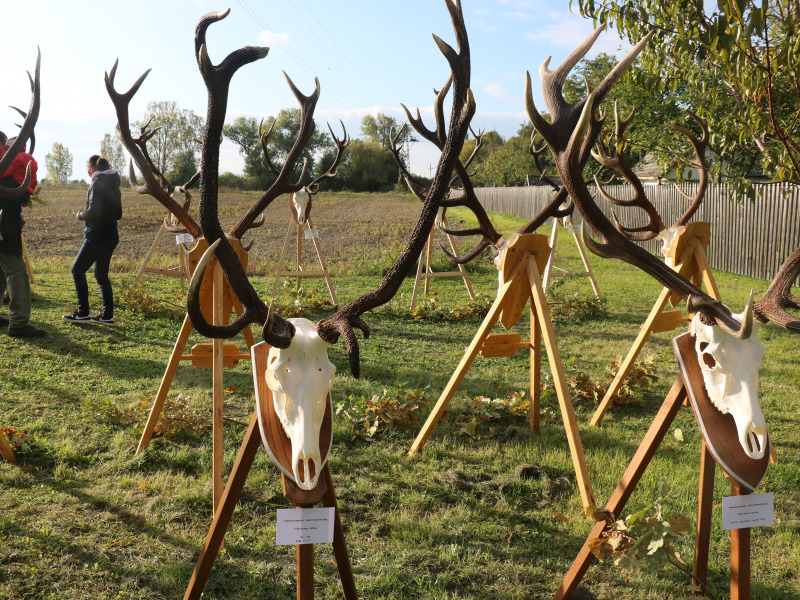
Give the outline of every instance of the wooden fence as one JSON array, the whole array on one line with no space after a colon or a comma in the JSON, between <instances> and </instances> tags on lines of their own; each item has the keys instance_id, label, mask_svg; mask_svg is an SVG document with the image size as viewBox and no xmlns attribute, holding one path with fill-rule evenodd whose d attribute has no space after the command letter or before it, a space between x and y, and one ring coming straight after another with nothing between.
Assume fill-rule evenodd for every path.
<instances>
[{"instance_id":1,"label":"wooden fence","mask_svg":"<svg viewBox=\"0 0 800 600\"><path fill-rule=\"evenodd\" d=\"M709 185L704 200L692 221L706 221L711 224L712 238L708 251L709 263L713 268L737 274L768 280L772 279L785 258L800 245L800 191L784 184L771 184L759 186L760 196L753 202L746 200L740 203L730 198L727 184ZM503 188L475 188L478 198L487 211L510 214L529 221L542 210L552 197L552 190L545 186ZM674 185L646 186L648 196L668 227L689 207L689 201L679 193ZM643 210L622 207L616 210L619 220L628 226L645 224ZM617 185L604 188L609 195L622 199L630 198L633 192L630 185ZM695 192L698 184L680 184L680 189L691 197ZM651 252L657 252L661 242L652 240L641 244ZM597 198L598 205L607 216L611 216L610 205L601 198ZM580 217L576 210L575 222L580 225ZM596 198L596 191L592 185L590 189Z\"/></svg>"}]
</instances>

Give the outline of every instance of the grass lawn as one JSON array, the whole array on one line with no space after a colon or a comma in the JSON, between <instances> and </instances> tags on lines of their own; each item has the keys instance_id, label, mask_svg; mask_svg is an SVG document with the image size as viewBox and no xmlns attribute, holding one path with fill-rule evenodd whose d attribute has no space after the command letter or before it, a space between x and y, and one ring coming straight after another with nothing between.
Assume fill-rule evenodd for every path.
<instances>
[{"instance_id":1,"label":"grass lawn","mask_svg":"<svg viewBox=\"0 0 800 600\"><path fill-rule=\"evenodd\" d=\"M131 285L165 213L151 198L125 193L120 246L111 267L118 303L115 327L69 324L60 317L74 309L75 295L69 269L82 235L74 216L84 200L80 190L46 190L47 205L26 211L26 236L35 274L32 323L48 330L44 339L26 340L0 336L0 425L28 432L17 465L0 461L0 599L62 600L127 598L174 599L183 595L211 521L211 371L182 363L169 392L166 428L143 454L134 451L184 316L178 279L145 276L146 287ZM343 344L332 347L329 354L338 371L332 395L336 413L330 462L359 595L368 599L550 599L593 526L584 516L560 413L545 359L541 432L531 437L524 403L530 394L527 352L509 358L476 359L449 410L421 454L409 459L406 452L482 321L479 316L449 321L456 306L469 313L467 292L459 278L436 278L416 317L408 310L413 281L410 277L390 305L365 316L373 334L361 343L362 378L351 377ZM668 332L651 335L642 355L642 372L654 377L608 413L601 427L589 427L596 402L577 397L610 380L610 363L625 355L660 291L658 284L631 266L589 257L606 302L594 306L587 279L566 276L552 295L554 312L588 308L555 318L556 337L572 386L573 400L594 491L600 506L609 498L678 373ZM760 373L760 398L778 458L758 491L775 492L775 525L752 530L752 598L760 600L787 600L800 598L800 355L797 337L770 323L759 330L767 351ZM278 471L264 450L259 452L203 597L230 600L295 598L295 548L275 545L275 510L285 507ZM341 304L375 287L399 253L416 220L420 204L406 196L319 195L312 216ZM666 517L678 513L696 521L701 436L690 408L682 409L622 516L658 500ZM629 574L607 561L591 567L574 599L661 600L687 597L688 578L675 568ZM271 291L290 213L284 200L267 209L265 227L252 231L251 278L264 299ZM255 403L250 363L245 361L225 372L225 465L230 470ZM708 582L719 598L728 598L730 540L721 523L721 500L731 488L717 469ZM330 546L315 547L315 594L322 599L342 597ZM738 313L752 287L759 297L768 282L714 272L725 301ZM494 298L498 275L488 255L467 268L484 306ZM330 313L323 279L308 279L299 303L312 321ZM223 224L227 227L253 203L256 195L230 193L223 196ZM556 266L571 272L582 270L572 236L561 233ZM165 239L152 265L176 262L175 245ZM520 223L497 214L497 229L511 234ZM281 288L284 312L293 307L292 285ZM691 566L694 546L687 540L678 549ZM90 277L93 309L99 308L99 292ZM528 315L516 327L527 340ZM438 251L436 269L449 269ZM205 341L194 333L188 345Z\"/></svg>"}]
</instances>

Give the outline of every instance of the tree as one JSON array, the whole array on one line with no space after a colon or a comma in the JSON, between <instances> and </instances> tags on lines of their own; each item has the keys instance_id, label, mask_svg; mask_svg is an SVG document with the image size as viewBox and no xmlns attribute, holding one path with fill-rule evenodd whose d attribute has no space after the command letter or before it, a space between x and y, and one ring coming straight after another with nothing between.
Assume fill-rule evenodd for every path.
<instances>
[{"instance_id":1,"label":"tree","mask_svg":"<svg viewBox=\"0 0 800 600\"><path fill-rule=\"evenodd\" d=\"M262 165L264 158L259 139L259 120L253 117L239 117L232 124L223 126L223 134L239 146L239 152L245 159L244 172L252 188L266 189L274 179L274 175L267 172ZM294 144L300 129L300 108L281 109L276 117L271 116L265 121L262 129L266 133L274 123L274 128L267 141L270 162L279 169ZM316 127L303 151L293 174L294 179L299 176L304 160L308 160L309 172L313 172L317 156L333 145L330 135Z\"/></svg>"},{"instance_id":2,"label":"tree","mask_svg":"<svg viewBox=\"0 0 800 600\"><path fill-rule=\"evenodd\" d=\"M52 184L67 184L71 180L73 169L73 157L67 147L58 142L54 142L51 152L45 155L45 166L48 173L47 180Z\"/></svg>"},{"instance_id":3,"label":"tree","mask_svg":"<svg viewBox=\"0 0 800 600\"><path fill-rule=\"evenodd\" d=\"M122 175L127 174L127 160L121 142L113 135L106 133L100 145L100 154L107 159L111 166Z\"/></svg>"},{"instance_id":4,"label":"tree","mask_svg":"<svg viewBox=\"0 0 800 600\"><path fill-rule=\"evenodd\" d=\"M159 130L147 142L148 152L156 167L162 174L173 174L180 165L182 169L195 173L197 166L197 157L200 147L199 140L202 136L204 125L203 119L190 110L180 109L175 101L148 102L143 122L133 122L132 126L140 128L146 124L148 131ZM194 162L192 169L186 169L186 164L190 157ZM183 184L185 180L170 182L176 185Z\"/></svg>"},{"instance_id":5,"label":"tree","mask_svg":"<svg viewBox=\"0 0 800 600\"><path fill-rule=\"evenodd\" d=\"M707 121L712 134L711 146L722 159L717 166L717 173L737 179L741 185L754 156L763 172L774 178L800 185L800 122L797 117L800 106L800 48L798 34L800 23L800 2L793 0L750 2L742 0L722 0L706 5L696 0L657 1L653 0L578 0L580 11L585 16L615 28L633 43L652 30L656 31L640 57L642 68L633 74L636 82L657 93L673 93Z\"/></svg>"},{"instance_id":6,"label":"tree","mask_svg":"<svg viewBox=\"0 0 800 600\"><path fill-rule=\"evenodd\" d=\"M392 154L387 148L381 147L377 142L354 139L349 144L348 151L339 167L337 177L326 182L333 189L346 189L358 192L374 192L387 191L392 189L397 179L397 167ZM332 152L329 157L328 164L332 158Z\"/></svg>"}]
</instances>

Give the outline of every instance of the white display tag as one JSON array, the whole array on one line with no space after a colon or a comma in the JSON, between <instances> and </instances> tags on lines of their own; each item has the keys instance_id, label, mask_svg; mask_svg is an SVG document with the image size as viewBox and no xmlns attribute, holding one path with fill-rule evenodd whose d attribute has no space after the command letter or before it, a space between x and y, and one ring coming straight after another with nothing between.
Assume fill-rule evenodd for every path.
<instances>
[{"instance_id":1,"label":"white display tag","mask_svg":"<svg viewBox=\"0 0 800 600\"><path fill-rule=\"evenodd\" d=\"M774 493L762 493L737 496L723 497L722 502L723 516L723 530L740 529L774 525Z\"/></svg>"},{"instance_id":2,"label":"white display tag","mask_svg":"<svg viewBox=\"0 0 800 600\"><path fill-rule=\"evenodd\" d=\"M276 540L276 545L288 545L328 543L333 543L335 511L334 507L277 509Z\"/></svg>"},{"instance_id":3,"label":"white display tag","mask_svg":"<svg viewBox=\"0 0 800 600\"><path fill-rule=\"evenodd\" d=\"M313 239L318 238L318 233L316 229L305 229L304 232L304 239Z\"/></svg>"},{"instance_id":4,"label":"white display tag","mask_svg":"<svg viewBox=\"0 0 800 600\"><path fill-rule=\"evenodd\" d=\"M176 235L176 245L184 243L193 243L195 238L189 233L184 233L182 234Z\"/></svg>"}]
</instances>

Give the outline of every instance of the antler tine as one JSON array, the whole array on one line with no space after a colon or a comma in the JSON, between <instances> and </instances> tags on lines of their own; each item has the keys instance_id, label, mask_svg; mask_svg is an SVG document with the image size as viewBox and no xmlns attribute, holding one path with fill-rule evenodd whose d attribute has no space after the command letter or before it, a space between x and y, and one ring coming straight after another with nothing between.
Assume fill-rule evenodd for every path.
<instances>
[{"instance_id":1,"label":"antler tine","mask_svg":"<svg viewBox=\"0 0 800 600\"><path fill-rule=\"evenodd\" d=\"M469 45L460 2L445 0L451 16L458 46L458 52L434 35L435 41L450 65L452 77L452 106L449 130L442 146L442 152L435 175L426 193L418 222L402 254L377 289L366 293L347 304L332 316L319 322L317 326L317 333L326 343L334 344L340 336L344 338L349 354L351 370L356 377L360 372L358 342L353 329L361 329L366 338L369 334L369 328L360 316L366 312L388 302L397 292L405 278L412 270L430 233L439 208L449 189L449 183L475 110L475 100L469 87L470 75Z\"/></svg>"},{"instance_id":2,"label":"antler tine","mask_svg":"<svg viewBox=\"0 0 800 600\"><path fill-rule=\"evenodd\" d=\"M307 96L300 91L284 71L284 76L292 92L300 105L300 129L294 143L287 156L279 172L272 171L276 176L275 180L250 210L229 233L232 237L240 238L253 222L267 207L276 198L282 194L287 194L296 192L303 188L305 179L307 175L307 161L304 163L302 173L297 183L288 182L296 164L315 129L313 115L320 93L319 79L315 77L315 88L313 93ZM266 143L262 137L262 148L265 159L269 162L265 147ZM273 121L270 133L274 127Z\"/></svg>"},{"instance_id":3,"label":"antler tine","mask_svg":"<svg viewBox=\"0 0 800 600\"><path fill-rule=\"evenodd\" d=\"M605 191L596 174L594 181L600 195L608 202L617 206L638 207L643 209L648 217L648 222L645 226L631 227L622 225L612 210L613 217L618 230L629 239L633 241L644 241L657 237L665 228L661 218L656 209L647 197L643 184L624 158L623 152L625 144L625 131L635 115L635 107L625 120L620 117L618 102L614 102L614 114L615 118L614 135L615 139L613 143L597 142L597 149L592 151L592 156L604 167L613 170L625 179L634 188L634 196L628 200L623 200L613 197Z\"/></svg>"},{"instance_id":4,"label":"antler tine","mask_svg":"<svg viewBox=\"0 0 800 600\"><path fill-rule=\"evenodd\" d=\"M328 128L337 148L337 152L333 162L326 172L316 178L305 187L306 191L312 196L318 193L319 189L319 183L325 179L335 177L337 174L339 164L344 154L344 151L349 144L349 139L347 135L346 129L342 121L340 121L343 131L343 136L341 140L336 136L328 122Z\"/></svg>"},{"instance_id":5,"label":"antler tine","mask_svg":"<svg viewBox=\"0 0 800 600\"><path fill-rule=\"evenodd\" d=\"M33 155L35 150L35 144L36 140L35 135L35 131L31 130L29 138L30 143L29 150L29 154ZM27 117L27 113L21 109L17 107L13 106L8 106L19 113L23 118L23 125L16 124L16 126L21 128L24 124L24 121ZM29 73L28 74L29 80L33 86L34 82Z\"/></svg>"},{"instance_id":6,"label":"antler tine","mask_svg":"<svg viewBox=\"0 0 800 600\"><path fill-rule=\"evenodd\" d=\"M687 108L686 111L699 125L703 133L702 138L698 139L689 129L673 124L666 124L672 129L681 133L686 136L695 151L695 159L689 162L698 172L699 179L697 193L692 198L675 184L675 188L691 203L682 216L676 221L675 225L685 225L698 209L704 197L708 183L708 171L705 154L709 140L709 132L707 123Z\"/></svg>"},{"instance_id":7,"label":"antler tine","mask_svg":"<svg viewBox=\"0 0 800 600\"><path fill-rule=\"evenodd\" d=\"M105 85L116 112L118 121L115 130L117 137L132 157L132 161L129 165L129 179L133 187L138 193L151 195L179 219L179 220L194 237L200 237L201 233L200 227L189 215L161 186L156 180L151 167L152 162L142 152L140 147L133 138L130 130L129 113L129 104L150 72L150 68L140 77L126 93L119 93L115 88L114 84L118 63L117 59L110 71L105 74ZM145 182L145 186L139 187L133 169L134 162L139 169Z\"/></svg>"},{"instance_id":8,"label":"antler tine","mask_svg":"<svg viewBox=\"0 0 800 600\"><path fill-rule=\"evenodd\" d=\"M787 308L800 309L800 298L791 294L791 287L800 275L800 247L789 255L780 268L767 291L754 306L754 316L761 322L771 321L780 326L793 332L800 333L800 319L787 312Z\"/></svg>"},{"instance_id":9,"label":"antler tine","mask_svg":"<svg viewBox=\"0 0 800 600\"><path fill-rule=\"evenodd\" d=\"M407 186L411 193L418 199L424 202L425 184L412 174L405 165L400 154L403 146L397 144L397 141L406 129L408 124L404 123L398 130L395 135L390 135L390 144L389 149L402 173Z\"/></svg>"},{"instance_id":10,"label":"antler tine","mask_svg":"<svg viewBox=\"0 0 800 600\"><path fill-rule=\"evenodd\" d=\"M25 146L29 138L32 138L35 126L39 115L41 100L40 78L41 62L41 51L37 47L37 59L33 78L28 72L29 81L31 86L31 101L25 118L16 138L0 161L0 174L5 173L10 165ZM26 177L20 186L15 188L4 188L0 185L0 193L5 197L18 197L24 195L30 183L30 163L26 170Z\"/></svg>"}]
</instances>

